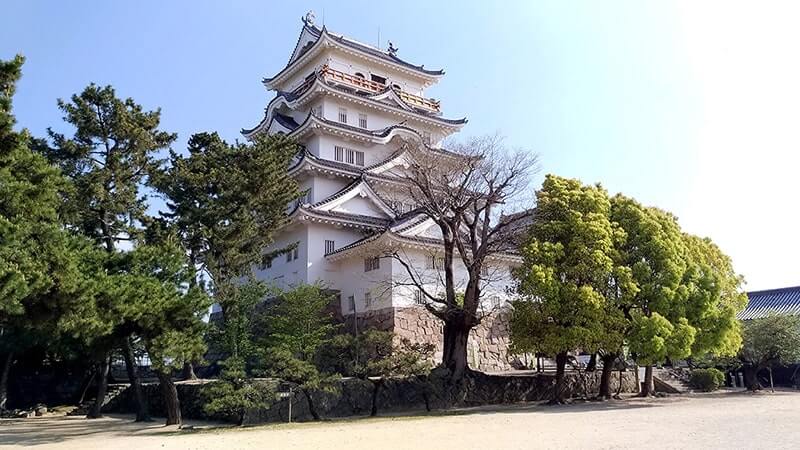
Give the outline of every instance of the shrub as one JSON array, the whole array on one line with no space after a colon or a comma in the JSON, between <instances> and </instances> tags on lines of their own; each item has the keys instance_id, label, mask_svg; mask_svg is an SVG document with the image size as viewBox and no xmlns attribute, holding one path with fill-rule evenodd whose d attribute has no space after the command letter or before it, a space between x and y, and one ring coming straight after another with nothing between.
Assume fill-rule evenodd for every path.
<instances>
[{"instance_id":1,"label":"shrub","mask_svg":"<svg viewBox=\"0 0 800 450\"><path fill-rule=\"evenodd\" d=\"M710 368L706 369L696 369L691 372L689 383L692 387L705 392L709 392L717 390L724 383L725 377L723 372L714 368Z\"/></svg>"}]
</instances>

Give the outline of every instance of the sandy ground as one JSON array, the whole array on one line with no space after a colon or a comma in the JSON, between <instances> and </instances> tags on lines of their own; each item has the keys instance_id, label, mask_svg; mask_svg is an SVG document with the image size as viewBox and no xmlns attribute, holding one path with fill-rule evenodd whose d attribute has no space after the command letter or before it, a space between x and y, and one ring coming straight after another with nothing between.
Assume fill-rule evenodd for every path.
<instances>
[{"instance_id":1,"label":"sandy ground","mask_svg":"<svg viewBox=\"0 0 800 450\"><path fill-rule=\"evenodd\" d=\"M50 417L0 421L0 448L26 447L68 449L227 449L415 449L424 448L449 449L612 448L791 448L800 448L800 392L783 391L773 394L719 393L643 400L639 399L552 407L536 405L520 405L492 408L481 408L424 416L360 419L319 423L273 425L241 429L209 428L212 424L194 423L204 429L180 430L155 423L146 425L132 423L130 417L112 417L91 421L82 418Z\"/></svg>"}]
</instances>

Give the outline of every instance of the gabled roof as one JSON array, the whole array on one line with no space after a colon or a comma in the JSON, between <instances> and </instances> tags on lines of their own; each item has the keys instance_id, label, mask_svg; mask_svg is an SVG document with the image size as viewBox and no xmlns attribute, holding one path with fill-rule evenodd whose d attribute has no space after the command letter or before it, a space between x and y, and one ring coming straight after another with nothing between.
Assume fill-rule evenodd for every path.
<instances>
[{"instance_id":1,"label":"gabled roof","mask_svg":"<svg viewBox=\"0 0 800 450\"><path fill-rule=\"evenodd\" d=\"M426 79L433 80L444 75L444 70L433 70L425 69L423 65L415 65L401 59L394 55L369 45L348 38L343 35L330 32L324 25L321 29L304 19L304 25L299 36L294 50L286 66L273 77L263 79L268 88L272 89L271 81L279 79L293 68L298 61L302 61L306 55L313 54L318 48L326 44L340 47L362 57L376 60L405 72L409 72Z\"/></svg>"},{"instance_id":2,"label":"gabled roof","mask_svg":"<svg viewBox=\"0 0 800 450\"><path fill-rule=\"evenodd\" d=\"M392 220L396 214L392 209L372 188L363 176L335 194L325 199L310 206L313 210L331 211L347 202L349 200L358 196L369 198L372 203L384 214Z\"/></svg>"},{"instance_id":3,"label":"gabled roof","mask_svg":"<svg viewBox=\"0 0 800 450\"><path fill-rule=\"evenodd\" d=\"M776 289L748 292L748 304L746 308L737 314L737 318L741 320L748 320L762 318L766 317L772 314L794 316L800 315L800 286L791 287Z\"/></svg>"}]
</instances>

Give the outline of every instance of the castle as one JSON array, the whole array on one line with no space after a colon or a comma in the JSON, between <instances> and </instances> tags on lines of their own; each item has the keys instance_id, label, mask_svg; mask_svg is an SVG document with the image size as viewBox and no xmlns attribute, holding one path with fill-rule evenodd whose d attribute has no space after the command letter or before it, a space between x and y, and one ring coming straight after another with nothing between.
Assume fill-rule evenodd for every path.
<instances>
[{"instance_id":1,"label":"castle","mask_svg":"<svg viewBox=\"0 0 800 450\"><path fill-rule=\"evenodd\" d=\"M441 144L443 139L459 131L468 120L443 118L440 102L425 96L425 89L440 81L445 71L427 69L400 59L392 43L385 51L316 26L309 12L286 66L272 77L262 80L267 89L276 93L265 109L264 117L254 128L241 131L248 140L261 133L282 133L297 139L302 148L289 169L306 195L290 208L290 223L277 234L272 250L296 244L295 248L257 271L257 277L284 289L302 283L321 283L338 294L338 314L356 331L368 326L393 331L399 336L435 344L440 352L442 324L422 307L422 293L410 283L401 282L407 275L407 268L394 259L381 256L387 244L402 249L405 260L421 272L435 273L441 269L441 233L431 219L416 210L401 176L408 157L407 142L427 151L450 154ZM469 355L471 367L482 370L508 370L506 325L501 314L494 314L471 333ZM494 271L501 274L483 288L485 307L502 311L511 281L510 271L519 259L494 260ZM456 276L466 282L466 271L456 268ZM442 277L430 276L434 283Z\"/></svg>"}]
</instances>

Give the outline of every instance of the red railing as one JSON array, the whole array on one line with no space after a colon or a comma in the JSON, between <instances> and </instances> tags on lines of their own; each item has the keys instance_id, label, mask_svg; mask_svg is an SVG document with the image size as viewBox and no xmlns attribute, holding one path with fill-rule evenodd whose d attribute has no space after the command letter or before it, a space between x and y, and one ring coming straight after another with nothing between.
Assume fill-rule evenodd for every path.
<instances>
[{"instance_id":1,"label":"red railing","mask_svg":"<svg viewBox=\"0 0 800 450\"><path fill-rule=\"evenodd\" d=\"M355 89L371 93L378 93L385 90L386 86L380 83L333 69L326 65L319 70L318 75L324 80L346 85ZM440 112L440 102L432 99L429 99L409 93L397 88L393 88L398 95L403 101L412 106L436 112ZM310 86L313 82L315 78L311 77L293 91L298 95Z\"/></svg>"}]
</instances>

